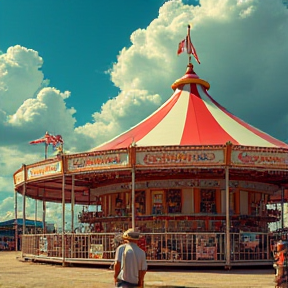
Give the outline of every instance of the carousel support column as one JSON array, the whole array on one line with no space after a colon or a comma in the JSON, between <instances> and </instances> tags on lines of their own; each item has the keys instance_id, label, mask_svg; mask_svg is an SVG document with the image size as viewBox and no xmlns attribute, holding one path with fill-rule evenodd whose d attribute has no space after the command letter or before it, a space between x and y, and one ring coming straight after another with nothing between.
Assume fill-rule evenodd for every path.
<instances>
[{"instance_id":1,"label":"carousel support column","mask_svg":"<svg viewBox=\"0 0 288 288\"><path fill-rule=\"evenodd\" d=\"M230 209L229 188L229 167L226 167L225 170L225 186L226 212L226 262L225 267L226 269L230 269L231 267L230 263L231 253L230 231L230 214L229 207Z\"/></svg>"},{"instance_id":2,"label":"carousel support column","mask_svg":"<svg viewBox=\"0 0 288 288\"><path fill-rule=\"evenodd\" d=\"M74 214L75 198L75 177L76 176L72 175L72 182L71 199L71 230L73 234L74 231Z\"/></svg>"},{"instance_id":3,"label":"carousel support column","mask_svg":"<svg viewBox=\"0 0 288 288\"><path fill-rule=\"evenodd\" d=\"M37 235L36 237L37 231L37 199L35 199L35 212L34 227L34 248L33 246L34 250L34 255L37 255L37 248L36 250L37 244Z\"/></svg>"},{"instance_id":4,"label":"carousel support column","mask_svg":"<svg viewBox=\"0 0 288 288\"><path fill-rule=\"evenodd\" d=\"M132 198L131 202L132 201L131 205L132 209L132 229L135 229L135 167L133 164L132 173Z\"/></svg>"},{"instance_id":5,"label":"carousel support column","mask_svg":"<svg viewBox=\"0 0 288 288\"><path fill-rule=\"evenodd\" d=\"M71 228L72 234L71 251L71 256L73 259L74 253L74 214L75 198L75 175L72 175L72 182L71 199Z\"/></svg>"},{"instance_id":6,"label":"carousel support column","mask_svg":"<svg viewBox=\"0 0 288 288\"><path fill-rule=\"evenodd\" d=\"M43 199L43 214L42 218L43 226L43 234L46 234L46 203ZM44 155L45 161L48 157L48 145L46 142L45 145ZM45 193L45 187L44 190L44 197L46 196ZM47 131L46 134L48 133Z\"/></svg>"},{"instance_id":7,"label":"carousel support column","mask_svg":"<svg viewBox=\"0 0 288 288\"><path fill-rule=\"evenodd\" d=\"M62 182L62 266L66 266L65 263L65 174L63 171Z\"/></svg>"},{"instance_id":8,"label":"carousel support column","mask_svg":"<svg viewBox=\"0 0 288 288\"><path fill-rule=\"evenodd\" d=\"M46 202L44 199L42 202L42 214L43 212L42 216L43 230L43 234L47 233L46 232ZM46 197L45 193L45 189L44 192L44 197Z\"/></svg>"},{"instance_id":9,"label":"carousel support column","mask_svg":"<svg viewBox=\"0 0 288 288\"><path fill-rule=\"evenodd\" d=\"M134 140L133 138L133 142L132 142L129 150L130 158L129 156L131 166L132 168L132 195L131 199L132 219L132 228L135 229L135 173L136 167L135 169L136 157L136 149Z\"/></svg>"},{"instance_id":10,"label":"carousel support column","mask_svg":"<svg viewBox=\"0 0 288 288\"><path fill-rule=\"evenodd\" d=\"M281 229L283 229L285 225L284 224L284 188L282 185L281 190Z\"/></svg>"},{"instance_id":11,"label":"carousel support column","mask_svg":"<svg viewBox=\"0 0 288 288\"><path fill-rule=\"evenodd\" d=\"M34 227L34 231L35 229L34 234L37 234L37 199L35 199L35 214Z\"/></svg>"},{"instance_id":12,"label":"carousel support column","mask_svg":"<svg viewBox=\"0 0 288 288\"><path fill-rule=\"evenodd\" d=\"M15 229L15 251L18 251L18 215L17 211L18 213L17 200L17 192L15 189L14 194L14 206L15 222L15 227L14 225Z\"/></svg>"},{"instance_id":13,"label":"carousel support column","mask_svg":"<svg viewBox=\"0 0 288 288\"><path fill-rule=\"evenodd\" d=\"M27 178L26 175L26 165L23 165L24 171L24 176L23 193L23 205L22 209L23 213L23 217L22 234L22 244L21 242L22 258L23 256L23 237L25 236L26 228L26 188L27 190L26 183Z\"/></svg>"}]
</instances>

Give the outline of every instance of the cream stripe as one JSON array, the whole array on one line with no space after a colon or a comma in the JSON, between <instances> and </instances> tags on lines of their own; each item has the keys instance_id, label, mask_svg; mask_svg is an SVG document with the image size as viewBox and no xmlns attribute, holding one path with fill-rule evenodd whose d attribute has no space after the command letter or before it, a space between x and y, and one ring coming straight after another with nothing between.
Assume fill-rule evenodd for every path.
<instances>
[{"instance_id":1,"label":"cream stripe","mask_svg":"<svg viewBox=\"0 0 288 288\"><path fill-rule=\"evenodd\" d=\"M277 146L260 137L251 131L240 124L230 117L215 105L203 90L203 88L199 85L197 85L198 92L201 97L207 108L215 119L224 130L241 145L249 146L270 147L277 147Z\"/></svg>"},{"instance_id":2,"label":"cream stripe","mask_svg":"<svg viewBox=\"0 0 288 288\"><path fill-rule=\"evenodd\" d=\"M99 148L111 142L120 137L124 134L128 132L136 127L140 125L152 117L160 110L165 106L169 104L172 100L174 95L180 92L178 91L180 90L176 89L172 96L155 111L146 118L129 129L120 134L109 140L97 146L90 150L88 151L94 151L94 150ZM133 140L133 136L131 139L131 144ZM136 144L139 146L139 140ZM151 145L146 145L146 146L150 146ZM152 145L154 144L150 144Z\"/></svg>"},{"instance_id":3,"label":"cream stripe","mask_svg":"<svg viewBox=\"0 0 288 288\"><path fill-rule=\"evenodd\" d=\"M190 85L185 85L178 100L170 111L154 129L139 141L137 143L138 146L150 146L155 145L153 146L170 145L179 145L182 137L186 119L190 93L189 89ZM178 88L176 91L179 92Z\"/></svg>"}]
</instances>

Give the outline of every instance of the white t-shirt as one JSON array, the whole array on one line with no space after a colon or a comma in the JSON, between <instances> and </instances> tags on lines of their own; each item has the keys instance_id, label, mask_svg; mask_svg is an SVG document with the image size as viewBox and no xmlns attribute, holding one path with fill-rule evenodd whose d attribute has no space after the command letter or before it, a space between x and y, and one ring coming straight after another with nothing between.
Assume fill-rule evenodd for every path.
<instances>
[{"instance_id":1,"label":"white t-shirt","mask_svg":"<svg viewBox=\"0 0 288 288\"><path fill-rule=\"evenodd\" d=\"M119 274L117 278L124 281L134 284L138 284L138 271L141 270L146 271L147 269L147 265L145 252L140 248L139 248L137 244L132 242L130 242L119 246L116 250L115 257L115 261L120 262L121 264L121 269ZM123 259L125 263L122 263L122 259Z\"/></svg>"}]
</instances>

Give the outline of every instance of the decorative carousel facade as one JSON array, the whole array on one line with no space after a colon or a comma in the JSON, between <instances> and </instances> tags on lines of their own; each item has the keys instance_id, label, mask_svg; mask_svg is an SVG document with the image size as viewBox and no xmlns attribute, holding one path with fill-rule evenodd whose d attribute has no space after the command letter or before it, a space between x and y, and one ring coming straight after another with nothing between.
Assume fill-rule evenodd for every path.
<instances>
[{"instance_id":1,"label":"decorative carousel facade","mask_svg":"<svg viewBox=\"0 0 288 288\"><path fill-rule=\"evenodd\" d=\"M141 246L145 251L149 265L205 265L210 266L215 265L229 267L239 265L271 265L272 259L270 244L269 223L279 221L281 216L278 212L267 208L270 196L286 188L288 183L288 145L249 125L226 110L208 94L209 84L197 76L193 69L193 64L189 63L186 74L171 86L175 93L159 109L140 123L121 135L88 152L63 156L24 166L14 173L15 192L23 195L23 213L25 217L25 198L28 197L46 202L61 202L63 207L62 220L65 228L65 203L71 203L72 211L72 231L74 231L74 204L95 205L95 212L83 211L78 217L80 222L90 226L89 233L70 233L27 235L23 233L22 240L22 250L23 256L36 259L66 263L109 264L113 261L118 232L124 231L129 227L138 227L142 233Z\"/></svg>"}]
</instances>

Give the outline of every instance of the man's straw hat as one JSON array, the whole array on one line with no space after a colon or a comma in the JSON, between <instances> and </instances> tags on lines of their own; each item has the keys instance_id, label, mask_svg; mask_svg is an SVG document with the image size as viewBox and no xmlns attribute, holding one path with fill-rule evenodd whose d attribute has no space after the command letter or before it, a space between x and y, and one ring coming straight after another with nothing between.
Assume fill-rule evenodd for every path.
<instances>
[{"instance_id":1,"label":"man's straw hat","mask_svg":"<svg viewBox=\"0 0 288 288\"><path fill-rule=\"evenodd\" d=\"M131 228L129 229L123 233L123 236L122 236L124 240L135 240L135 241L139 240L140 234L140 232L139 231L135 231L135 230Z\"/></svg>"}]
</instances>

